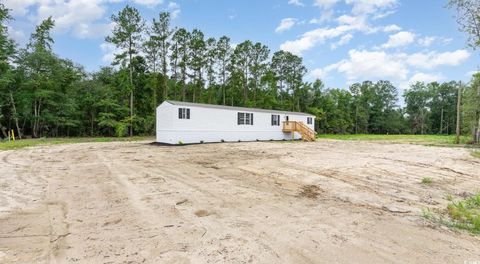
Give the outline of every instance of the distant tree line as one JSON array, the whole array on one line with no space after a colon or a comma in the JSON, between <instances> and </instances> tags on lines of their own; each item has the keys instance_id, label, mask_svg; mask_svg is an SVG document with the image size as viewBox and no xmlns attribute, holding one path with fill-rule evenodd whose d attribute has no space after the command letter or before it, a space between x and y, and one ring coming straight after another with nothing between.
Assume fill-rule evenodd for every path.
<instances>
[{"instance_id":1,"label":"distant tree line","mask_svg":"<svg viewBox=\"0 0 480 264\"><path fill-rule=\"evenodd\" d=\"M207 37L198 29L173 28L170 24L170 14L164 12L147 24L137 9L128 6L110 18L115 26L111 33L105 40L116 47L117 53L111 66L102 68L96 72L88 73L79 65L67 59L61 58L52 51L53 40L50 33L55 23L51 17L37 25L26 47L19 48L8 36L6 23L10 20L9 10L0 3L0 137L5 137L12 128L20 136L42 137L73 136L104 136L149 135L155 132L155 108L164 100L173 100L307 112L314 114L317 118L316 128L319 133L379 133L454 134L457 91L461 84L456 82L415 84L405 93L405 108L398 105L398 89L388 81L355 83L346 89L326 88L321 80L306 83L303 78L307 72L301 57L285 51L277 51L272 54L266 45L248 40L233 46L229 37L223 36L218 39ZM480 85L480 75L475 75L471 83L463 86L464 100L462 110L464 133L478 132Z\"/></svg>"}]
</instances>

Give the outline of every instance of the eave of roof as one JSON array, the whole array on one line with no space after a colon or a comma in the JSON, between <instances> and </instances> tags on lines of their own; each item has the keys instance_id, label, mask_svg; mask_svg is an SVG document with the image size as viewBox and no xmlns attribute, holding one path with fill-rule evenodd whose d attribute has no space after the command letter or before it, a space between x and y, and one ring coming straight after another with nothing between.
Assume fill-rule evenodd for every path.
<instances>
[{"instance_id":1,"label":"eave of roof","mask_svg":"<svg viewBox=\"0 0 480 264\"><path fill-rule=\"evenodd\" d=\"M279 110L266 109L254 108L242 107L238 107L219 105L206 104L198 103L185 102L169 100L164 101L174 105L190 107L199 107L216 109L220 109L238 111L252 111L256 112L275 113L281 114L300 115L314 117L314 115L306 113L300 112L285 111Z\"/></svg>"}]
</instances>

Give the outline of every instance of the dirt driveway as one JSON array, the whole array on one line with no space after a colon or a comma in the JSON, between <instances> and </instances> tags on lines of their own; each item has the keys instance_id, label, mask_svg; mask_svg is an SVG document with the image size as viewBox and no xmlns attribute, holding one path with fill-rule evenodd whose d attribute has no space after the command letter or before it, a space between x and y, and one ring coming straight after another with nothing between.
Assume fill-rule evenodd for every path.
<instances>
[{"instance_id":1,"label":"dirt driveway","mask_svg":"<svg viewBox=\"0 0 480 264\"><path fill-rule=\"evenodd\" d=\"M264 263L462 263L473 260L480 261L480 238L461 231L455 231L424 221L421 208L446 208L446 195L462 196L480 190L480 160L472 158L465 149L439 148L414 145L340 141L320 141L315 143L286 143L276 142L191 145L179 147L153 146L145 142L125 143L88 143L52 146L0 152L0 263ZM420 184L424 176L434 180L431 185Z\"/></svg>"}]
</instances>

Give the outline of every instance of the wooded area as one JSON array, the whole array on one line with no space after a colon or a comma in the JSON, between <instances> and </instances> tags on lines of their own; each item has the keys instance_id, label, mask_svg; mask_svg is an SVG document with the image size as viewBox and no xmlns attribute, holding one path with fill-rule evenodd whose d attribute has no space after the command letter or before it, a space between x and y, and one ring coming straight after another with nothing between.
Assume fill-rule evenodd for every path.
<instances>
[{"instance_id":1,"label":"wooded area","mask_svg":"<svg viewBox=\"0 0 480 264\"><path fill-rule=\"evenodd\" d=\"M223 36L218 39L207 37L200 29L173 28L170 24L170 13L162 13L148 25L136 8L128 6L110 18L115 25L111 34L104 39L115 46L119 52L111 66L101 68L98 72L88 73L81 66L65 58L61 58L52 51L53 40L50 34L55 22L51 17L38 24L26 47L20 47L8 37L7 22L12 19L7 8L0 3L0 137L5 137L12 128L20 137L95 136L107 136L146 135L153 134L155 129L155 108L165 99L195 102L307 112L317 116L316 125L318 133L433 134L455 134L457 90L462 86L462 133L471 134L478 143L480 135L480 74L474 75L471 83L465 84L455 81L440 83L415 83L404 93L405 107L399 106L399 89L387 80L375 82L367 81L353 84L349 87L327 88L320 79L311 83L303 80L307 70L300 57L285 51L277 51L272 54L266 45L248 40L234 46L228 36ZM473 34L477 41L472 44L478 46L480 35ZM452 6L463 8L451 1ZM480 22L480 18L474 16L475 21Z\"/></svg>"}]
</instances>

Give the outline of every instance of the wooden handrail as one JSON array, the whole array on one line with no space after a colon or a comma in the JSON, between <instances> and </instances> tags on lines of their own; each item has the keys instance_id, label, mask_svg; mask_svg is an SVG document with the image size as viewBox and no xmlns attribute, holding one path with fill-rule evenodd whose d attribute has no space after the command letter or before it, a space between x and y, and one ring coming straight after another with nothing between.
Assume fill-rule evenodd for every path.
<instances>
[{"instance_id":1,"label":"wooden handrail","mask_svg":"<svg viewBox=\"0 0 480 264\"><path fill-rule=\"evenodd\" d=\"M283 131L286 132L299 132L301 135L303 140L308 141L314 141L315 139L316 132L310 128L302 122L298 121L284 121L283 124Z\"/></svg>"}]
</instances>

